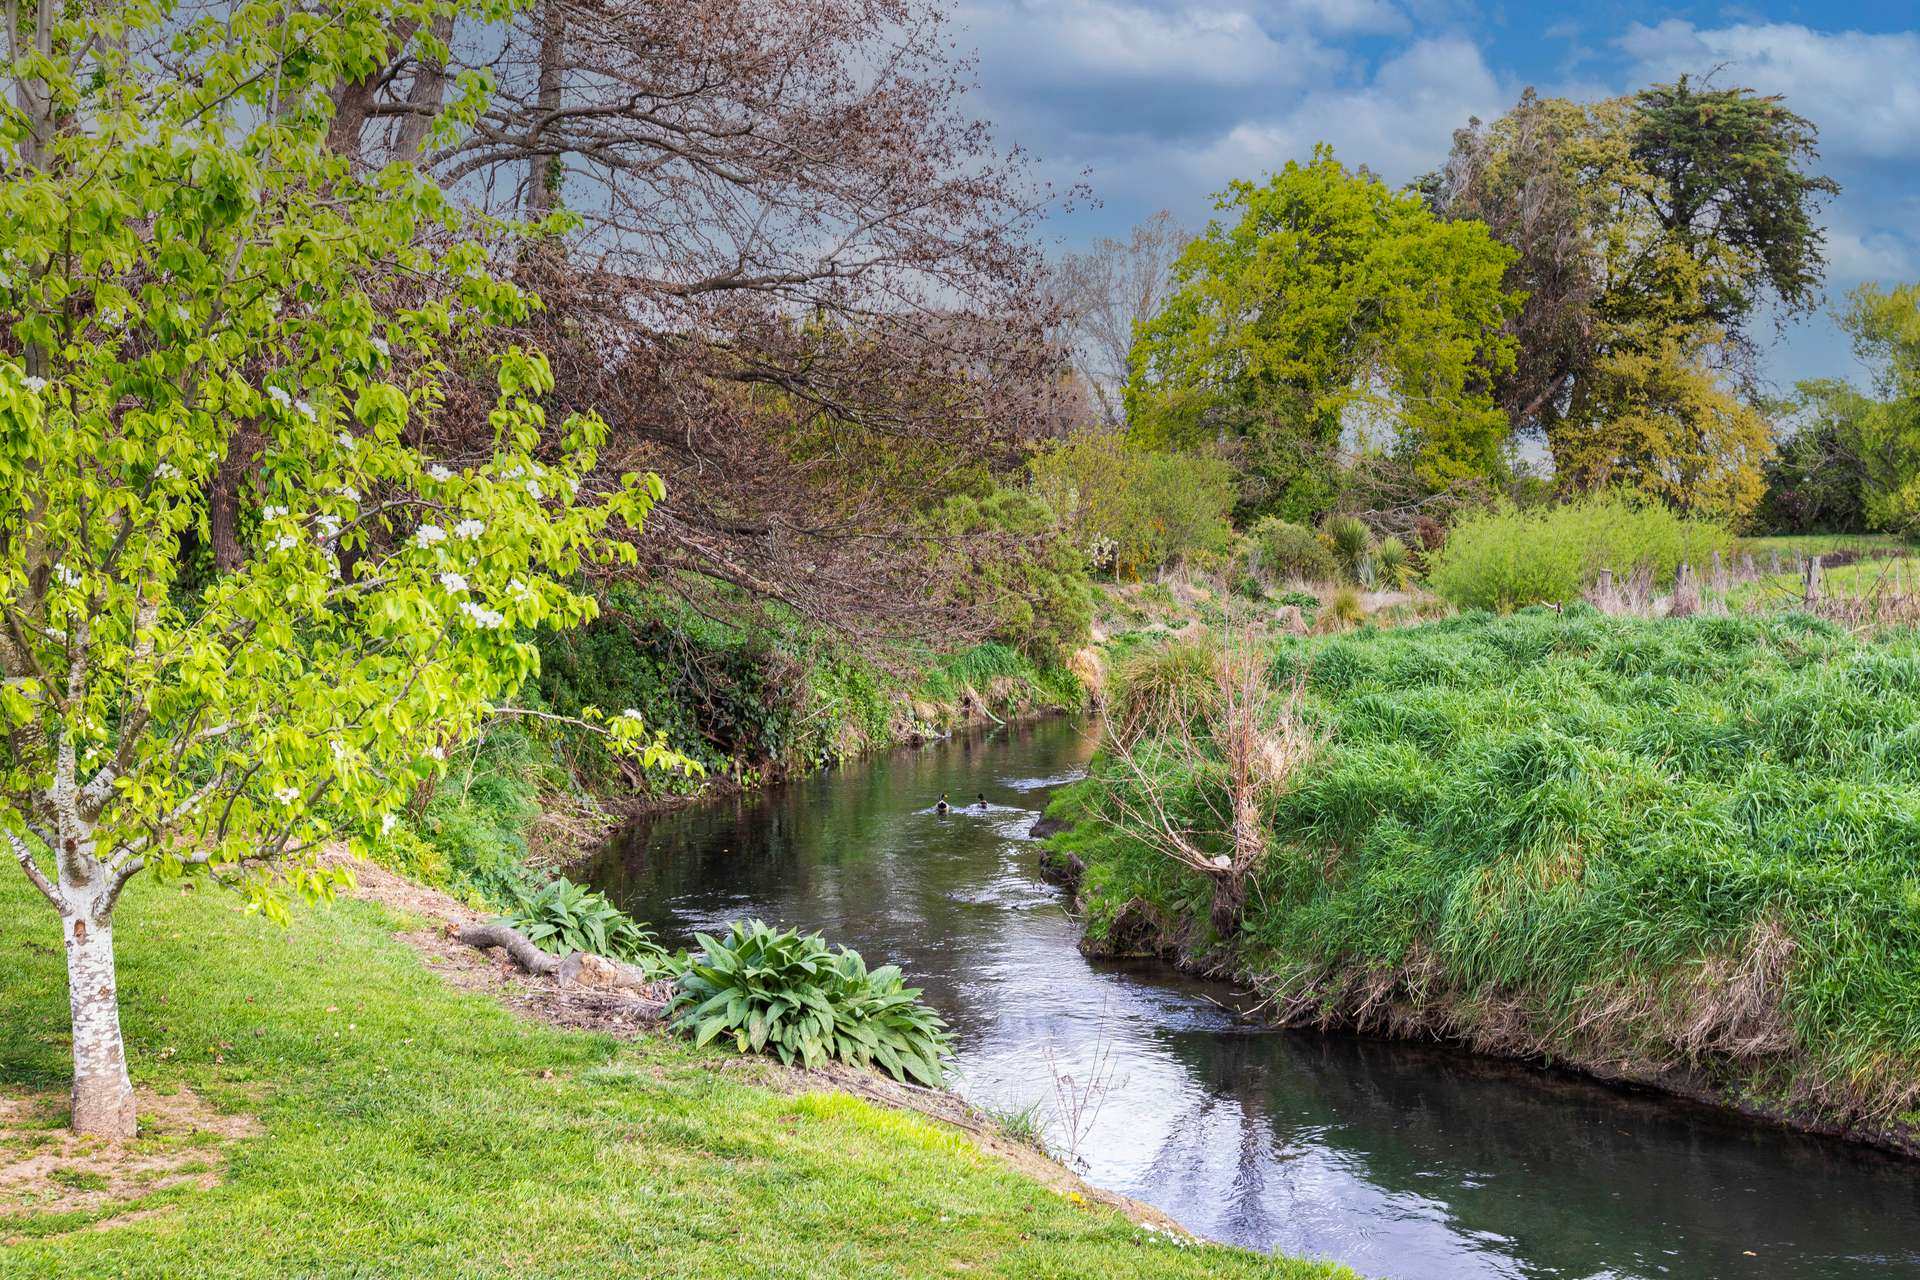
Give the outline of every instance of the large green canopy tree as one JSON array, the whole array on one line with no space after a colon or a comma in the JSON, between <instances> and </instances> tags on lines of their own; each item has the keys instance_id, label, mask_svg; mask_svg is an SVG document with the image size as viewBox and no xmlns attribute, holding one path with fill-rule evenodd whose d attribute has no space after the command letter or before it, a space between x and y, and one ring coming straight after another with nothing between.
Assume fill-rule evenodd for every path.
<instances>
[{"instance_id":1,"label":"large green canopy tree","mask_svg":"<svg viewBox=\"0 0 1920 1280\"><path fill-rule=\"evenodd\" d=\"M553 378L539 354L484 345L488 326L521 319L535 301L492 273L480 233L406 162L358 174L326 146L334 85L391 56L398 32L431 31L440 0L239 0L203 17L162 4L9 4L8 94L0 109L0 463L0 827L20 869L60 916L68 960L73 1031L73 1127L88 1134L130 1135L136 1122L117 1013L114 906L135 874L208 874L268 913L284 914L287 893L326 897L348 874L317 855L336 833L377 841L414 786L443 767L443 753L535 670L528 627L584 621L594 606L569 587L581 565L633 551L609 533L641 523L660 485L637 474L607 492L584 492L604 427L591 415L548 427L540 402ZM207 488L244 428L257 461L243 564L204 586L183 571L183 539L207 537ZM492 368L497 398L465 408L488 422L493 447L481 461L448 468L416 443L443 404L442 371ZM602 726L620 742L662 758L634 716ZM471 77L445 128L473 115L483 84Z\"/></svg>"},{"instance_id":2,"label":"large green canopy tree","mask_svg":"<svg viewBox=\"0 0 1920 1280\"><path fill-rule=\"evenodd\" d=\"M1495 394L1517 434L1544 440L1564 486L1585 489L1630 483L1682 507L1738 516L1759 501L1771 430L1752 402L1754 323L1767 310L1784 318L1818 306L1824 261L1818 210L1837 185L1807 169L1816 156L1814 127L1779 100L1742 88L1703 88L1684 78L1623 98L1587 104L1538 97L1530 89L1506 116L1459 130L1445 168L1422 183L1443 217L1481 221L1516 252L1505 282L1527 299L1511 326L1517 358L1496 377Z\"/></svg>"},{"instance_id":3,"label":"large green canopy tree","mask_svg":"<svg viewBox=\"0 0 1920 1280\"><path fill-rule=\"evenodd\" d=\"M1228 446L1242 470L1242 508L1302 517L1325 505L1344 432L1373 426L1382 446L1402 453L1434 486L1499 470L1508 426L1489 394L1490 379L1510 367L1513 341L1503 330L1520 303L1501 283L1512 254L1477 223L1436 219L1418 194L1395 191L1365 172L1348 171L1322 146L1307 164L1291 162L1265 184L1234 183L1216 205L1238 221L1215 220L1182 254L1174 269L1176 290L1160 313L1139 329L1125 399L1134 432L1150 443L1179 447Z\"/></svg>"}]
</instances>

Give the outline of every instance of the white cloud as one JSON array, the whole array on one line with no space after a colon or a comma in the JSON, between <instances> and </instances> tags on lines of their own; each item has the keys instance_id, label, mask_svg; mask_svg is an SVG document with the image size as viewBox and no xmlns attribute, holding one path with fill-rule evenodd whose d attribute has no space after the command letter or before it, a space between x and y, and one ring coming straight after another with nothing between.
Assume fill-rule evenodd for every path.
<instances>
[{"instance_id":1,"label":"white cloud","mask_svg":"<svg viewBox=\"0 0 1920 1280\"><path fill-rule=\"evenodd\" d=\"M1747 85L1762 92L1786 94L1787 105L1819 126L1823 153L1837 159L1920 159L1920 32L1868 33L1853 31L1822 33L1797 24L1742 24L1710 29L1672 18L1653 26L1634 24L1619 41L1641 80L1669 80L1686 71L1699 75L1723 66L1716 83Z\"/></svg>"},{"instance_id":2,"label":"white cloud","mask_svg":"<svg viewBox=\"0 0 1920 1280\"><path fill-rule=\"evenodd\" d=\"M962 21L981 43L982 63L1000 81L1028 75L1053 84L1124 80L1246 87L1273 83L1292 84L1339 64L1344 59L1292 25L1273 33L1247 8L1193 4L1170 8L1095 0L1031 0L1012 6L974 6L962 11Z\"/></svg>"},{"instance_id":3,"label":"white cloud","mask_svg":"<svg viewBox=\"0 0 1920 1280\"><path fill-rule=\"evenodd\" d=\"M1225 178L1251 177L1283 167L1288 159L1306 159L1316 142L1329 142L1348 165L1365 164L1393 183L1405 182L1438 165L1445 158L1453 132L1475 114L1488 118L1498 114L1514 94L1504 91L1474 45L1460 38L1421 40L1379 66L1367 82L1356 87L1310 91L1283 115L1241 123L1195 159L1198 165Z\"/></svg>"},{"instance_id":4,"label":"white cloud","mask_svg":"<svg viewBox=\"0 0 1920 1280\"><path fill-rule=\"evenodd\" d=\"M1288 19L1305 23L1325 32L1343 34L1393 34L1408 30L1408 20L1397 6L1385 0L1283 0L1279 11Z\"/></svg>"}]
</instances>

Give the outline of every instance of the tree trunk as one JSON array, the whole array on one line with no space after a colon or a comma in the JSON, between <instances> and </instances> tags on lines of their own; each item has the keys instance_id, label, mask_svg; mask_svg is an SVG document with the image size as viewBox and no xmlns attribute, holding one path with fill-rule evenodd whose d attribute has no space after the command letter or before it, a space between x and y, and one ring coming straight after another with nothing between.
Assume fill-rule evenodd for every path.
<instances>
[{"instance_id":1,"label":"tree trunk","mask_svg":"<svg viewBox=\"0 0 1920 1280\"><path fill-rule=\"evenodd\" d=\"M208 485L208 531L216 572L221 575L230 574L242 566L244 557L239 538L240 483L243 464L231 453L222 461Z\"/></svg>"},{"instance_id":2,"label":"tree trunk","mask_svg":"<svg viewBox=\"0 0 1920 1280\"><path fill-rule=\"evenodd\" d=\"M1237 932L1244 914L1245 902L1245 883L1241 876L1231 873L1218 875L1214 879L1209 922L1222 940L1229 939Z\"/></svg>"},{"instance_id":3,"label":"tree trunk","mask_svg":"<svg viewBox=\"0 0 1920 1280\"><path fill-rule=\"evenodd\" d=\"M111 919L95 920L89 911L77 911L63 917L68 963L74 1071L72 1090L72 1128L76 1134L128 1139L136 1135L135 1102L127 1070L119 1017Z\"/></svg>"},{"instance_id":4,"label":"tree trunk","mask_svg":"<svg viewBox=\"0 0 1920 1280\"><path fill-rule=\"evenodd\" d=\"M529 220L543 219L558 207L560 189L564 179L563 157L545 151L546 141L541 135L561 108L567 23L562 0L545 0L540 12L540 33L539 72L536 91L536 114L528 134L534 150L528 161L525 213Z\"/></svg>"},{"instance_id":5,"label":"tree trunk","mask_svg":"<svg viewBox=\"0 0 1920 1280\"><path fill-rule=\"evenodd\" d=\"M396 136L395 147L396 159L421 160L420 153L442 104L448 78L444 64L429 60L423 52L407 98L411 113L403 116ZM433 37L443 44L451 40L454 23L451 13L436 16L430 29Z\"/></svg>"}]
</instances>

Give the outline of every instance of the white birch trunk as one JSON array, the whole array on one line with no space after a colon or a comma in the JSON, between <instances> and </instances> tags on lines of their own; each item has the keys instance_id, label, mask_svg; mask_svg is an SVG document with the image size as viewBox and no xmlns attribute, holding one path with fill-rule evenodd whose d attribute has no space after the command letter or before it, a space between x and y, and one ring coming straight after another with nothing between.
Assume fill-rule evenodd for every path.
<instances>
[{"instance_id":1,"label":"white birch trunk","mask_svg":"<svg viewBox=\"0 0 1920 1280\"><path fill-rule=\"evenodd\" d=\"M62 915L68 964L74 1072L72 1088L72 1127L75 1133L113 1138L134 1137L136 1126L134 1098L127 1070L119 1016L111 916L97 917L90 901L85 908Z\"/></svg>"}]
</instances>

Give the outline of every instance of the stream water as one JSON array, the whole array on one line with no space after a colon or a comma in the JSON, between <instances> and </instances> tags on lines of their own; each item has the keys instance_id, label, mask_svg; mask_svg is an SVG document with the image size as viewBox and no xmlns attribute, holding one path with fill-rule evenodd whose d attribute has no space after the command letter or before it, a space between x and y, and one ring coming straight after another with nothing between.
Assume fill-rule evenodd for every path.
<instances>
[{"instance_id":1,"label":"stream water","mask_svg":"<svg viewBox=\"0 0 1920 1280\"><path fill-rule=\"evenodd\" d=\"M1038 1106L1056 1149L1071 1145L1090 1181L1159 1206L1199 1234L1266 1250L1343 1260L1365 1276L1411 1280L1461 1277L1759 1279L1920 1277L1920 1164L1780 1131L1670 1099L1478 1058L1450 1047L1258 1028L1232 1016L1233 991L1151 965L1086 960L1059 891L1041 880L1028 831L1053 788L1077 776L1092 748L1080 726L1057 719L874 757L756 795L704 803L627 827L582 874L675 945L745 915L815 931L902 967L955 1028L960 1090L996 1110ZM989 807L937 815L931 807L944 791L960 805L984 792Z\"/></svg>"}]
</instances>

